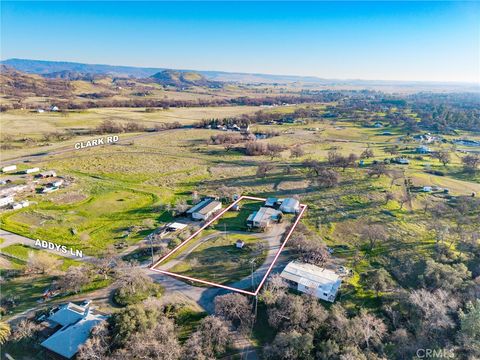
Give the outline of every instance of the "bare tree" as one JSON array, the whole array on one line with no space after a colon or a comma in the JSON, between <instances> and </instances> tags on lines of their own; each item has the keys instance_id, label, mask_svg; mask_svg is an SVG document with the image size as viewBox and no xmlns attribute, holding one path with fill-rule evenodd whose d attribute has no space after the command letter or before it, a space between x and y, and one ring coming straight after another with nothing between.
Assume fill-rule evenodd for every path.
<instances>
[{"instance_id":1,"label":"bare tree","mask_svg":"<svg viewBox=\"0 0 480 360\"><path fill-rule=\"evenodd\" d=\"M124 349L117 351L118 357L122 358L137 359L168 360L176 360L180 359L181 353L181 347L176 336L174 336L175 332L174 322L166 317L164 316L158 319L155 326L146 330L134 333L127 342Z\"/></svg>"},{"instance_id":2,"label":"bare tree","mask_svg":"<svg viewBox=\"0 0 480 360\"><path fill-rule=\"evenodd\" d=\"M103 321L93 328L91 332L90 337L84 344L79 347L79 351L77 355L78 360L102 360L107 359L109 353L112 340L108 327L108 323L105 321Z\"/></svg>"},{"instance_id":3,"label":"bare tree","mask_svg":"<svg viewBox=\"0 0 480 360\"><path fill-rule=\"evenodd\" d=\"M90 281L89 271L86 267L80 266L72 266L67 269L65 274L61 276L57 282L57 285L61 291L65 293L68 292L72 292L77 293L81 290L83 286L87 285Z\"/></svg>"},{"instance_id":4,"label":"bare tree","mask_svg":"<svg viewBox=\"0 0 480 360\"><path fill-rule=\"evenodd\" d=\"M36 252L29 252L27 261L26 270L27 272L40 273L42 274L47 273L59 266L60 262L57 258L43 251Z\"/></svg>"},{"instance_id":5,"label":"bare tree","mask_svg":"<svg viewBox=\"0 0 480 360\"><path fill-rule=\"evenodd\" d=\"M297 158L301 157L305 155L305 152L300 145L296 145L290 149L290 153L292 158Z\"/></svg>"},{"instance_id":6,"label":"bare tree","mask_svg":"<svg viewBox=\"0 0 480 360\"><path fill-rule=\"evenodd\" d=\"M361 229L360 236L363 240L367 241L369 244L370 251L380 242L385 242L388 238L388 236L383 225L377 224L370 224L365 226Z\"/></svg>"},{"instance_id":7,"label":"bare tree","mask_svg":"<svg viewBox=\"0 0 480 360\"><path fill-rule=\"evenodd\" d=\"M441 151L437 151L431 154L432 157L437 159L445 166L451 161L451 157L449 152L444 150L439 150Z\"/></svg>"},{"instance_id":8,"label":"bare tree","mask_svg":"<svg viewBox=\"0 0 480 360\"><path fill-rule=\"evenodd\" d=\"M222 317L227 320L232 322L232 324L242 332L249 330L254 322L254 315L252 311L252 306L246 296L235 293L215 297L215 314Z\"/></svg>"},{"instance_id":9,"label":"bare tree","mask_svg":"<svg viewBox=\"0 0 480 360\"><path fill-rule=\"evenodd\" d=\"M11 340L16 342L21 341L33 341L41 327L41 326L32 321L27 319L22 319L13 327L12 331Z\"/></svg>"},{"instance_id":10,"label":"bare tree","mask_svg":"<svg viewBox=\"0 0 480 360\"><path fill-rule=\"evenodd\" d=\"M477 170L480 165L480 156L475 154L470 154L463 157L462 160L464 171L469 172L473 172Z\"/></svg>"},{"instance_id":11,"label":"bare tree","mask_svg":"<svg viewBox=\"0 0 480 360\"><path fill-rule=\"evenodd\" d=\"M224 353L227 347L231 342L230 324L227 322L215 316L208 316L201 321L197 329L187 341L184 347L182 358L186 360L208 359L212 359Z\"/></svg>"}]
</instances>

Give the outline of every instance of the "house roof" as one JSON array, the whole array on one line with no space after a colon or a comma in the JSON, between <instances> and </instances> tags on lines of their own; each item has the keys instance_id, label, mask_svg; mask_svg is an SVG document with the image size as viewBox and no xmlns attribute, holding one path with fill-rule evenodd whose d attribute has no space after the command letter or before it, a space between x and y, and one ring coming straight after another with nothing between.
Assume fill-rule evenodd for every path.
<instances>
[{"instance_id":1,"label":"house roof","mask_svg":"<svg viewBox=\"0 0 480 360\"><path fill-rule=\"evenodd\" d=\"M65 326L44 341L41 345L46 348L68 359L72 358L78 351L80 345L84 344L87 340L93 327L102 321L107 319L107 316L95 314L94 315L89 309L85 317L78 320L75 323Z\"/></svg>"},{"instance_id":2,"label":"house roof","mask_svg":"<svg viewBox=\"0 0 480 360\"><path fill-rule=\"evenodd\" d=\"M282 203L281 208L293 208L295 209L299 207L299 202L297 199L291 198L285 198Z\"/></svg>"},{"instance_id":3,"label":"house roof","mask_svg":"<svg viewBox=\"0 0 480 360\"><path fill-rule=\"evenodd\" d=\"M271 197L269 198L267 198L265 202L265 206L274 206L278 200L277 198Z\"/></svg>"},{"instance_id":4,"label":"house roof","mask_svg":"<svg viewBox=\"0 0 480 360\"><path fill-rule=\"evenodd\" d=\"M333 271L310 264L295 262L290 262L284 269L281 274L282 277L288 280L310 287L321 288L325 292L331 292L340 285L341 281L340 277Z\"/></svg>"},{"instance_id":5,"label":"house roof","mask_svg":"<svg viewBox=\"0 0 480 360\"><path fill-rule=\"evenodd\" d=\"M187 228L187 224L177 222L173 222L166 225L169 229L180 230L185 228L186 226Z\"/></svg>"},{"instance_id":6,"label":"house roof","mask_svg":"<svg viewBox=\"0 0 480 360\"><path fill-rule=\"evenodd\" d=\"M263 222L271 219L279 215L281 212L272 208L266 207L262 207L256 212L255 212L249 216L248 221L259 222Z\"/></svg>"},{"instance_id":7,"label":"house roof","mask_svg":"<svg viewBox=\"0 0 480 360\"><path fill-rule=\"evenodd\" d=\"M221 206L221 203L211 198L206 198L188 210L187 213L189 214L197 212L202 214L206 214L212 210L220 204Z\"/></svg>"},{"instance_id":8,"label":"house roof","mask_svg":"<svg viewBox=\"0 0 480 360\"><path fill-rule=\"evenodd\" d=\"M77 321L83 317L85 313L88 309L88 307L79 306L73 303L69 303L59 307L61 308L48 318L49 320L54 322L63 326L69 325Z\"/></svg>"},{"instance_id":9,"label":"house roof","mask_svg":"<svg viewBox=\"0 0 480 360\"><path fill-rule=\"evenodd\" d=\"M219 201L212 201L197 212L203 215L210 213L212 211L214 211L219 205L221 208L221 202Z\"/></svg>"}]
</instances>

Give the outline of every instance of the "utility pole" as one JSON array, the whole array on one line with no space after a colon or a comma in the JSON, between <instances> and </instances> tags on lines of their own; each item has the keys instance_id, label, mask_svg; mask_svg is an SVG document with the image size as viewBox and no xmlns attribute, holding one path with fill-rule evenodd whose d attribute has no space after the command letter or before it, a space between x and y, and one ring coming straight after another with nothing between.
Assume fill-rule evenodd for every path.
<instances>
[{"instance_id":1,"label":"utility pole","mask_svg":"<svg viewBox=\"0 0 480 360\"><path fill-rule=\"evenodd\" d=\"M151 234L149 235L150 239L150 245L151 251L152 265L153 267L154 261L154 257L153 242L153 234Z\"/></svg>"}]
</instances>

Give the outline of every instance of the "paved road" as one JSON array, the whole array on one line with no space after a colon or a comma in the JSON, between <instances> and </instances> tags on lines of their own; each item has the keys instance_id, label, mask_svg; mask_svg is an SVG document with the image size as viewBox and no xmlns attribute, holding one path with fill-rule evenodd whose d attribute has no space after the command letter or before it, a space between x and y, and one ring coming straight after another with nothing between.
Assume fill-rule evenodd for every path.
<instances>
[{"instance_id":1,"label":"paved road","mask_svg":"<svg viewBox=\"0 0 480 360\"><path fill-rule=\"evenodd\" d=\"M73 152L78 150L74 148L74 143L66 146L62 146L55 149L49 150L40 150L33 154L25 155L13 158L8 159L1 162L2 166L4 166L21 162L31 162L33 163L43 161L43 158L50 156L68 153ZM120 144L134 140L140 139L145 137L149 137L161 134L167 131L176 131L188 128L193 128L189 125L186 125L179 128L173 129L169 129L153 132L144 133L136 135L130 136L122 136L119 141L113 144L105 145L106 146L112 146L116 144ZM91 138L95 137L93 134Z\"/></svg>"},{"instance_id":2,"label":"paved road","mask_svg":"<svg viewBox=\"0 0 480 360\"><path fill-rule=\"evenodd\" d=\"M40 249L59 256L65 257L71 259L85 261L90 262L94 260L95 258L91 256L87 256L85 255L81 258L71 254L70 252L64 253L61 251L52 250L52 249L41 248L35 245L36 240L26 237L1 229L0 230L0 238L4 238L4 242L0 244L0 250L10 245L17 244L21 244L29 246L33 248ZM69 247L66 249L69 250Z\"/></svg>"}]
</instances>

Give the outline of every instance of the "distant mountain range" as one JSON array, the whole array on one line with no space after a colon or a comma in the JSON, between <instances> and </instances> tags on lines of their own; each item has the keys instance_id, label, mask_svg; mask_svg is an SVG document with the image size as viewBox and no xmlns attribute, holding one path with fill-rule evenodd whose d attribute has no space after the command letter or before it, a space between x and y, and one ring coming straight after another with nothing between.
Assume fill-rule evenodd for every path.
<instances>
[{"instance_id":1,"label":"distant mountain range","mask_svg":"<svg viewBox=\"0 0 480 360\"><path fill-rule=\"evenodd\" d=\"M235 82L249 84L257 84L261 83L270 84L291 84L298 83L306 85L336 89L345 88L359 89L360 88L393 91L469 91L477 92L480 90L478 85L465 83L416 82L412 81L351 80L325 79L310 76L276 75L253 73L246 73L215 71L180 70L174 69L109 65L77 63L75 62L49 61L11 58L0 62L0 64L6 65L27 73L38 74L48 78L59 78L71 80L87 80L102 76L146 78L152 78L158 82L178 86L186 85L215 86L217 82Z\"/></svg>"},{"instance_id":2,"label":"distant mountain range","mask_svg":"<svg viewBox=\"0 0 480 360\"><path fill-rule=\"evenodd\" d=\"M165 86L184 87L197 86L214 88L218 88L222 87L222 82L208 80L207 78L198 72L186 71L168 70L164 70L149 77L155 82Z\"/></svg>"}]
</instances>

